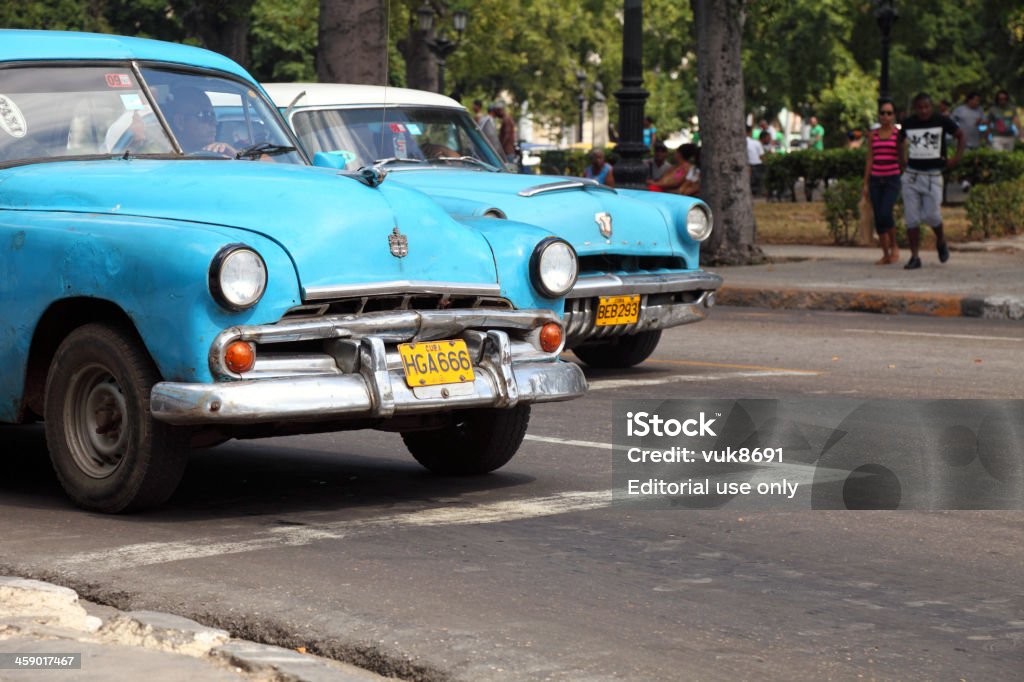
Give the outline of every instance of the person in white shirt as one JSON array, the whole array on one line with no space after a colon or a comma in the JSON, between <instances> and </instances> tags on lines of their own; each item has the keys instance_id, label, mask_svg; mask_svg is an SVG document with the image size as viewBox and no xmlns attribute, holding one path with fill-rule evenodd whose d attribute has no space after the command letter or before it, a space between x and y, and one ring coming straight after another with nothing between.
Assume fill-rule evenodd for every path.
<instances>
[{"instance_id":1,"label":"person in white shirt","mask_svg":"<svg viewBox=\"0 0 1024 682\"><path fill-rule=\"evenodd\" d=\"M746 135L747 156L751 191L754 196L760 195L763 191L764 169L762 158L765 152L763 146L760 141L751 137L753 129L752 126L747 126Z\"/></svg>"}]
</instances>

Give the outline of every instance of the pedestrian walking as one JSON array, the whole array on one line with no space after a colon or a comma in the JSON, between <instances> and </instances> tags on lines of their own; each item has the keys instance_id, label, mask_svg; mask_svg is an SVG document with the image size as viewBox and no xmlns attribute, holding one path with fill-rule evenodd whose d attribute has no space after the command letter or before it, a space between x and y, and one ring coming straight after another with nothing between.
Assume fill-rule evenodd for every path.
<instances>
[{"instance_id":1,"label":"pedestrian walking","mask_svg":"<svg viewBox=\"0 0 1024 682\"><path fill-rule=\"evenodd\" d=\"M658 140L657 131L653 118L649 116L644 116L643 135L644 146L650 151L653 147L654 143Z\"/></svg>"},{"instance_id":2,"label":"pedestrian walking","mask_svg":"<svg viewBox=\"0 0 1024 682\"><path fill-rule=\"evenodd\" d=\"M869 199L873 210L875 227L883 253L877 264L884 265L899 262L899 249L896 243L895 226L893 210L900 193L900 169L898 147L898 132L895 126L895 108L891 99L884 98L879 101L878 113L880 125L870 133L864 177L864 196Z\"/></svg>"},{"instance_id":3,"label":"pedestrian walking","mask_svg":"<svg viewBox=\"0 0 1024 682\"><path fill-rule=\"evenodd\" d=\"M615 186L613 167L605 161L605 154L603 149L595 148L590 151L589 156L589 163L584 170L584 177L590 179L594 180L601 184L611 187Z\"/></svg>"},{"instance_id":4,"label":"pedestrian walking","mask_svg":"<svg viewBox=\"0 0 1024 682\"><path fill-rule=\"evenodd\" d=\"M825 129L820 124L816 116L811 116L809 120L810 130L808 147L820 151L824 150L824 139Z\"/></svg>"},{"instance_id":5,"label":"pedestrian walking","mask_svg":"<svg viewBox=\"0 0 1024 682\"><path fill-rule=\"evenodd\" d=\"M1019 123L1016 112L1016 107L1010 102L1008 91L1001 90L997 93L995 104L988 110L986 121L992 136L992 147L998 151L1013 151L1016 137L1019 131Z\"/></svg>"},{"instance_id":6,"label":"pedestrian walking","mask_svg":"<svg viewBox=\"0 0 1024 682\"><path fill-rule=\"evenodd\" d=\"M660 141L656 141L654 145L652 158L645 159L644 162L647 173L647 181L652 182L660 180L665 173L672 169L672 165L668 160L668 150L664 143Z\"/></svg>"},{"instance_id":7,"label":"pedestrian walking","mask_svg":"<svg viewBox=\"0 0 1024 682\"><path fill-rule=\"evenodd\" d=\"M501 150L508 162L512 163L516 162L516 144L517 138L515 121L507 112L504 101L499 100L495 102L495 114L500 122L498 134Z\"/></svg>"},{"instance_id":8,"label":"pedestrian walking","mask_svg":"<svg viewBox=\"0 0 1024 682\"><path fill-rule=\"evenodd\" d=\"M936 246L940 262L945 263L949 258L949 250L943 234L943 224L940 210L943 192L943 170L954 168L959 161L965 144L964 134L954 121L935 112L929 95L921 92L913 100L914 113L906 118L899 133L900 166L904 171L901 182L905 217L911 256L904 269L916 269L922 267L919 256L920 224L924 222L931 226L936 236ZM953 157L948 159L945 132L951 135L957 140L957 149Z\"/></svg>"},{"instance_id":9,"label":"pedestrian walking","mask_svg":"<svg viewBox=\"0 0 1024 682\"><path fill-rule=\"evenodd\" d=\"M970 92L962 103L953 110L951 118L963 131L965 138L965 148L970 149L978 149L981 145L981 126L984 119L985 113L981 106L981 95L976 92Z\"/></svg>"},{"instance_id":10,"label":"pedestrian walking","mask_svg":"<svg viewBox=\"0 0 1024 682\"><path fill-rule=\"evenodd\" d=\"M765 151L763 146L760 141L751 137L752 130L752 126L747 126L746 146L747 150L748 171L752 195L756 196L761 194L762 190L764 173L763 158Z\"/></svg>"}]
</instances>

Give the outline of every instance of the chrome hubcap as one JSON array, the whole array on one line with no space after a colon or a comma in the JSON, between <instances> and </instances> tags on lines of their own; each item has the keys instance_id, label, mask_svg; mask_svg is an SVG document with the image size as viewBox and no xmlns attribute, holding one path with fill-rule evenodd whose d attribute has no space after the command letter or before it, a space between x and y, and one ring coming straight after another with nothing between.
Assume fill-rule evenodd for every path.
<instances>
[{"instance_id":1,"label":"chrome hubcap","mask_svg":"<svg viewBox=\"0 0 1024 682\"><path fill-rule=\"evenodd\" d=\"M69 387L64 416L69 438L69 443L76 465L86 474L95 478L102 478L110 475L117 468L127 449L129 427L127 406L124 395L118 382L106 369L99 366L89 366L76 374Z\"/></svg>"}]
</instances>

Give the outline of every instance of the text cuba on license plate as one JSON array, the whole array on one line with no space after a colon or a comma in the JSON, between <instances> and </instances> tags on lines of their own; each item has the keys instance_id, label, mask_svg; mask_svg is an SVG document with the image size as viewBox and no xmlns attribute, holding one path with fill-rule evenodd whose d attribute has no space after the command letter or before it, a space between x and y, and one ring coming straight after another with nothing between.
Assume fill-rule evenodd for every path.
<instances>
[{"instance_id":1,"label":"text cuba on license plate","mask_svg":"<svg viewBox=\"0 0 1024 682\"><path fill-rule=\"evenodd\" d=\"M632 295L628 296L622 296L600 297L595 326L606 326L636 323L639 319L640 301L640 295Z\"/></svg>"},{"instance_id":2,"label":"text cuba on license plate","mask_svg":"<svg viewBox=\"0 0 1024 682\"><path fill-rule=\"evenodd\" d=\"M398 348L402 361L407 385L413 388L441 384L472 382L474 378L473 367L467 346L463 339L400 344Z\"/></svg>"}]
</instances>

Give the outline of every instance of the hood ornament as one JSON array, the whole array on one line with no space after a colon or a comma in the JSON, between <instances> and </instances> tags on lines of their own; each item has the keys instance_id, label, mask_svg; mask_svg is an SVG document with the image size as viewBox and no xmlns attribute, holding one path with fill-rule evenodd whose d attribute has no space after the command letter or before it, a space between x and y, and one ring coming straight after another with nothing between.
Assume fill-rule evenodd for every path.
<instances>
[{"instance_id":1,"label":"hood ornament","mask_svg":"<svg viewBox=\"0 0 1024 682\"><path fill-rule=\"evenodd\" d=\"M607 239L611 237L613 231L612 216L607 212L595 213L594 219L598 226L602 236Z\"/></svg>"},{"instance_id":2,"label":"hood ornament","mask_svg":"<svg viewBox=\"0 0 1024 682\"><path fill-rule=\"evenodd\" d=\"M397 226L393 228L392 233L388 235L388 239L391 255L397 258L404 258L408 253L408 239L406 235L402 234Z\"/></svg>"}]
</instances>

